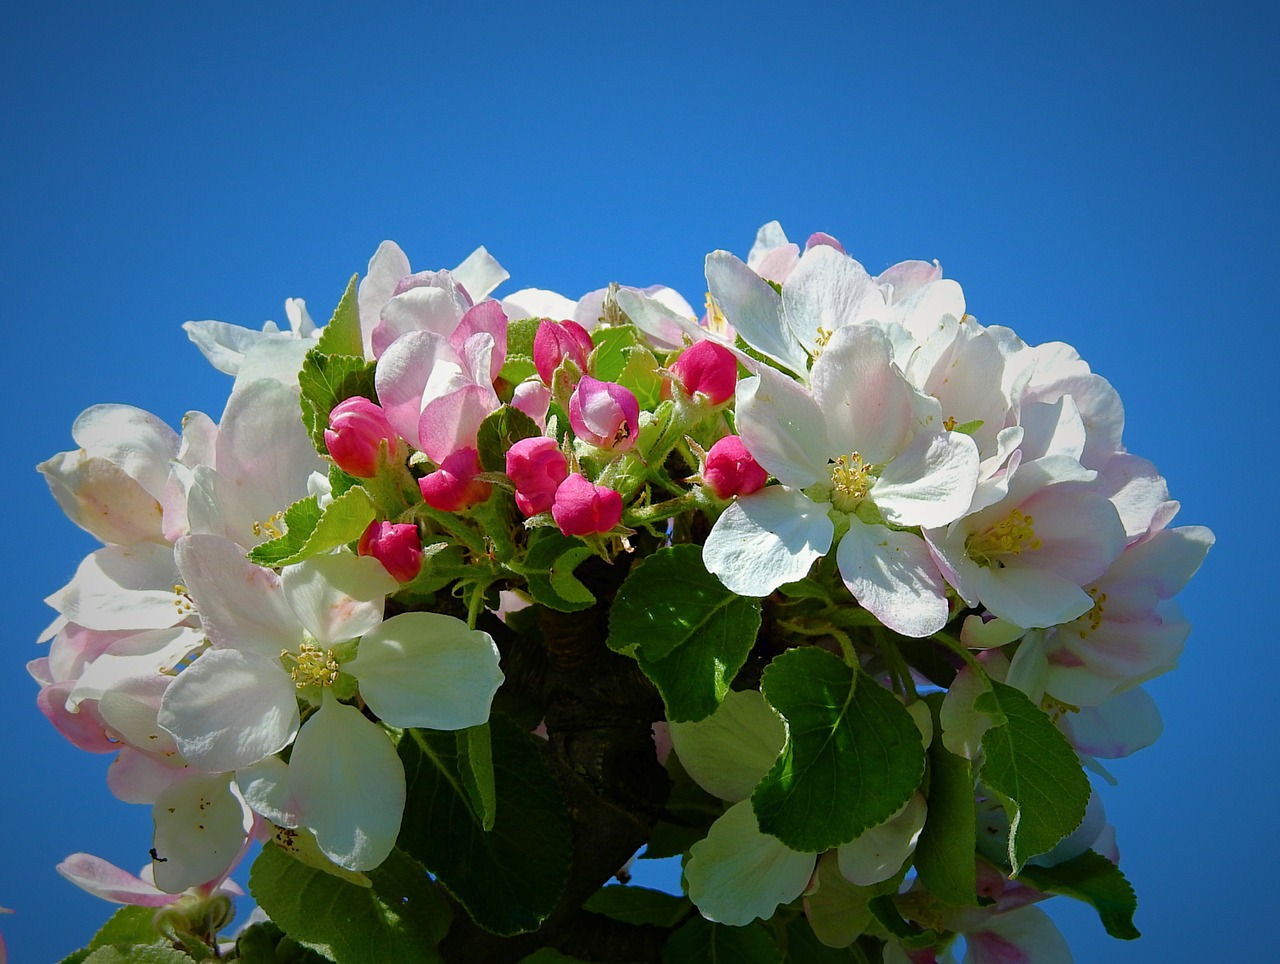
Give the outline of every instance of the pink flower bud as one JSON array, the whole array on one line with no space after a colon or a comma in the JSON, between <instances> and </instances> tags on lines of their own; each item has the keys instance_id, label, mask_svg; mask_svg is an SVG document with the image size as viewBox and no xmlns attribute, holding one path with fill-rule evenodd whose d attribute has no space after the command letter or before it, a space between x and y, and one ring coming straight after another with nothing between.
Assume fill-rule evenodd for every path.
<instances>
[{"instance_id":1,"label":"pink flower bud","mask_svg":"<svg viewBox=\"0 0 1280 964\"><path fill-rule=\"evenodd\" d=\"M445 458L438 469L419 480L419 485L424 501L437 510L452 512L463 510L486 500L491 493L492 485L475 477L482 471L476 449L464 448L456 451Z\"/></svg>"},{"instance_id":2,"label":"pink flower bud","mask_svg":"<svg viewBox=\"0 0 1280 964\"><path fill-rule=\"evenodd\" d=\"M357 396L342 401L331 410L329 417L329 428L324 431L325 443L329 453L339 467L350 475L363 478L371 478L377 474L380 444L385 441L389 451L394 451L398 441L398 436L388 421L382 408L367 398Z\"/></svg>"},{"instance_id":3,"label":"pink flower bud","mask_svg":"<svg viewBox=\"0 0 1280 964\"><path fill-rule=\"evenodd\" d=\"M554 519L563 534L571 536L580 536L607 532L613 529L621 519L622 501L619 493L607 487L593 484L580 474L574 473L566 478L556 490L552 513Z\"/></svg>"},{"instance_id":4,"label":"pink flower bud","mask_svg":"<svg viewBox=\"0 0 1280 964\"><path fill-rule=\"evenodd\" d=\"M737 361L733 353L723 346L713 341L705 340L696 343L684 351L670 368L681 385L690 396L699 393L703 394L715 405L720 405L734 396L737 379Z\"/></svg>"},{"instance_id":5,"label":"pink flower bud","mask_svg":"<svg viewBox=\"0 0 1280 964\"><path fill-rule=\"evenodd\" d=\"M746 449L738 435L728 435L716 442L707 453L705 466L702 474L705 484L720 499L729 499L736 495L747 495L762 489L767 479L767 472L756 461Z\"/></svg>"},{"instance_id":6,"label":"pink flower bud","mask_svg":"<svg viewBox=\"0 0 1280 964\"><path fill-rule=\"evenodd\" d=\"M621 385L598 380L590 376L584 376L575 388L569 400L568 413L571 426L578 438L604 449L623 451L632 447L639 432L639 404L633 393Z\"/></svg>"},{"instance_id":7,"label":"pink flower bud","mask_svg":"<svg viewBox=\"0 0 1280 964\"><path fill-rule=\"evenodd\" d=\"M807 251L817 246L828 246L837 250L842 253L846 253L844 246L835 238L824 232L815 232L807 239L805 249Z\"/></svg>"},{"instance_id":8,"label":"pink flower bud","mask_svg":"<svg viewBox=\"0 0 1280 964\"><path fill-rule=\"evenodd\" d=\"M420 536L416 525L376 521L370 524L358 542L358 555L375 557L394 579L402 583L412 581L420 572L423 560Z\"/></svg>"},{"instance_id":9,"label":"pink flower bud","mask_svg":"<svg viewBox=\"0 0 1280 964\"><path fill-rule=\"evenodd\" d=\"M506 456L506 472L516 486L515 500L520 511L527 516L547 511L552 508L557 488L565 479L568 473L567 461L554 439L542 435L517 441L509 449Z\"/></svg>"},{"instance_id":10,"label":"pink flower bud","mask_svg":"<svg viewBox=\"0 0 1280 964\"><path fill-rule=\"evenodd\" d=\"M589 334L582 326L572 321L555 322L544 318L539 324L535 335L533 349L535 366L544 383L551 385L554 373L563 360L567 358L575 362L580 371L585 372L587 368L587 359L594 347Z\"/></svg>"}]
</instances>

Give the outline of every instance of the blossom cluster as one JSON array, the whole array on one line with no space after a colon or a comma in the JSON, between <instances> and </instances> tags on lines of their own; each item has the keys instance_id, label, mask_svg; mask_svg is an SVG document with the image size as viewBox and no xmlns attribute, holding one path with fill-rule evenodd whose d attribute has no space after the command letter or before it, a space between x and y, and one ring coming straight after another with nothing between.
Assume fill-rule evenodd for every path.
<instances>
[{"instance_id":1,"label":"blossom cluster","mask_svg":"<svg viewBox=\"0 0 1280 964\"><path fill-rule=\"evenodd\" d=\"M59 865L69 880L112 901L155 907L221 900L238 889L228 878L256 840L269 840L304 865L364 884L393 854L410 853L488 930L504 934L421 836L447 832L407 805L419 777L414 734L457 733L456 787L485 834L511 805L484 747L501 748L497 717L520 719L556 771L565 696L522 681L524 654L556 647L556 627L577 618L595 648L639 665L636 681L659 700L650 749L663 779L709 800L681 852L689 899L706 922L743 929L793 906L823 945L875 944L886 961L949 960L951 942L965 936L968 962L994 961L1014 945L1035 961L1068 960L1062 939L1033 903L1065 887L1054 868L1087 869L1100 890L1119 882L1113 833L1087 777L1159 736L1160 716L1141 684L1174 667L1190 628L1174 602L1214 540L1205 527L1171 525L1178 507L1156 467L1124 446L1118 393L1065 343L1028 346L1008 327L981 325L936 262L902 261L874 276L825 233L792 244L774 221L761 229L745 261L724 250L707 255L705 311L668 287L607 286L575 300L534 287L495 296L508 274L482 247L453 270L414 271L400 247L385 241L323 328L292 298L287 331L190 321L190 339L234 384L220 419L190 411L178 430L130 405L95 405L73 424L76 447L39 466L67 517L104 543L47 602L57 611L46 656L30 663L42 714L78 748L114 755L107 782L118 798L152 807L151 865L139 876L82 853ZM1007 779L1025 754L1040 760L1051 788ZM669 802L650 830L691 823ZM557 906L528 908L535 928Z\"/></svg>"}]
</instances>

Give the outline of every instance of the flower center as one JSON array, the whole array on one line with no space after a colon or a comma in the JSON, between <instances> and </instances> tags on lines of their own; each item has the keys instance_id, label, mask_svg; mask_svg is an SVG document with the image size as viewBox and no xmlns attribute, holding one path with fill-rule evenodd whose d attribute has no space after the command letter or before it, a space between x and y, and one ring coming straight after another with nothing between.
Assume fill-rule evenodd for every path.
<instances>
[{"instance_id":1,"label":"flower center","mask_svg":"<svg viewBox=\"0 0 1280 964\"><path fill-rule=\"evenodd\" d=\"M280 538L284 534L282 527L284 516L283 510L275 513L264 522L255 521L252 526L253 535L261 537L265 535L272 539Z\"/></svg>"},{"instance_id":2,"label":"flower center","mask_svg":"<svg viewBox=\"0 0 1280 964\"><path fill-rule=\"evenodd\" d=\"M174 604L181 619L196 613L197 609L186 587L180 584L174 584L172 590L175 595Z\"/></svg>"},{"instance_id":3,"label":"flower center","mask_svg":"<svg viewBox=\"0 0 1280 964\"><path fill-rule=\"evenodd\" d=\"M730 326L722 310L710 292L706 292L705 303L707 322L707 329L713 333L727 338Z\"/></svg>"},{"instance_id":4,"label":"flower center","mask_svg":"<svg viewBox=\"0 0 1280 964\"><path fill-rule=\"evenodd\" d=\"M1024 514L1020 509L1014 508L1007 517L982 533L971 536L966 545L970 557L980 564L1002 568L1004 563L1001 557L1019 555L1025 550L1038 550L1043 543L1035 536L1033 516Z\"/></svg>"},{"instance_id":5,"label":"flower center","mask_svg":"<svg viewBox=\"0 0 1280 964\"><path fill-rule=\"evenodd\" d=\"M332 649L324 649L312 643L303 641L296 655L287 650L281 650L281 657L285 662L293 664L290 674L299 690L308 686L331 687L338 678L339 666Z\"/></svg>"},{"instance_id":6,"label":"flower center","mask_svg":"<svg viewBox=\"0 0 1280 964\"><path fill-rule=\"evenodd\" d=\"M853 452L846 456L841 456L829 466L833 489L831 499L834 506L844 512L853 512L868 495L874 481L873 466L863 461L859 452Z\"/></svg>"},{"instance_id":7,"label":"flower center","mask_svg":"<svg viewBox=\"0 0 1280 964\"><path fill-rule=\"evenodd\" d=\"M1078 635L1081 639L1085 639L1092 633L1098 630L1104 618L1105 605L1108 595L1100 590L1098 586L1086 588L1087 593L1094 599L1094 606L1076 621Z\"/></svg>"}]
</instances>

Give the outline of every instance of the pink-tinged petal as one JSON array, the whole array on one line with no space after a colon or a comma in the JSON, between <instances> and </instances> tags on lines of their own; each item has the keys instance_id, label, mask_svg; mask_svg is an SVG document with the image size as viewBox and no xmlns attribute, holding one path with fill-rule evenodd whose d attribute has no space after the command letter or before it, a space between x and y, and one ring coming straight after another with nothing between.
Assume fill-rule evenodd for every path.
<instances>
[{"instance_id":1,"label":"pink-tinged petal","mask_svg":"<svg viewBox=\"0 0 1280 964\"><path fill-rule=\"evenodd\" d=\"M128 630L104 632L87 629L74 623L68 623L58 633L50 644L48 659L49 679L41 682L61 681L80 676L86 666L121 640L135 634Z\"/></svg>"},{"instance_id":2,"label":"pink-tinged petal","mask_svg":"<svg viewBox=\"0 0 1280 964\"><path fill-rule=\"evenodd\" d=\"M456 367L456 356L444 337L434 333L416 332L404 336L379 357L375 373L375 386L380 403L389 422L399 435L411 441L416 440L426 386L433 372L445 363Z\"/></svg>"},{"instance_id":3,"label":"pink-tinged petal","mask_svg":"<svg viewBox=\"0 0 1280 964\"><path fill-rule=\"evenodd\" d=\"M119 745L110 738L94 703L90 702L82 703L75 712L68 709L68 698L77 681L70 680L51 684L42 688L36 698L37 708L62 736L78 748L93 753L108 753L119 749Z\"/></svg>"},{"instance_id":4,"label":"pink-tinged petal","mask_svg":"<svg viewBox=\"0 0 1280 964\"><path fill-rule=\"evenodd\" d=\"M533 360L539 376L545 385L551 385L556 371L567 359L577 367L579 375L587 371L589 357L594 347L589 333L580 325L572 321L559 322L544 318L538 325L533 342Z\"/></svg>"},{"instance_id":5,"label":"pink-tinged petal","mask_svg":"<svg viewBox=\"0 0 1280 964\"><path fill-rule=\"evenodd\" d=\"M1037 907L1026 906L1011 911L990 915L982 928L965 932L967 949L963 964L1072 964L1073 959L1066 941L1048 916Z\"/></svg>"},{"instance_id":6,"label":"pink-tinged petal","mask_svg":"<svg viewBox=\"0 0 1280 964\"><path fill-rule=\"evenodd\" d=\"M514 389L511 403L513 407L523 412L535 421L540 429L545 429L546 419L551 399L551 392L540 380L530 379L519 384Z\"/></svg>"},{"instance_id":7,"label":"pink-tinged petal","mask_svg":"<svg viewBox=\"0 0 1280 964\"><path fill-rule=\"evenodd\" d=\"M155 826L152 870L157 888L168 893L179 893L193 887L219 882L226 876L244 854L254 822L253 816L227 773L205 776L195 776L177 783L164 792L151 809Z\"/></svg>"},{"instance_id":8,"label":"pink-tinged petal","mask_svg":"<svg viewBox=\"0 0 1280 964\"><path fill-rule=\"evenodd\" d=\"M787 486L801 489L828 478L827 465L833 450L825 432L823 416L818 404L805 388L784 374L766 366L760 368L758 375L738 382L736 393L736 426L743 443L757 462Z\"/></svg>"},{"instance_id":9,"label":"pink-tinged petal","mask_svg":"<svg viewBox=\"0 0 1280 964\"><path fill-rule=\"evenodd\" d=\"M1042 543L1039 548L1025 554L1026 565L1048 569L1082 587L1102 575L1121 554L1126 541L1124 528L1112 503L1096 493L1069 486L1048 486L1021 503L1021 511L1034 519L1035 537Z\"/></svg>"},{"instance_id":10,"label":"pink-tinged petal","mask_svg":"<svg viewBox=\"0 0 1280 964\"><path fill-rule=\"evenodd\" d=\"M360 478L371 478L377 475L383 450L390 455L396 451L398 436L381 407L364 396L355 396L339 402L329 413L328 427L324 432L325 446L330 456L342 471Z\"/></svg>"},{"instance_id":11,"label":"pink-tinged petal","mask_svg":"<svg viewBox=\"0 0 1280 964\"><path fill-rule=\"evenodd\" d=\"M474 335L483 333L491 337L493 346L489 355L487 378L491 382L497 379L505 362L506 355L508 318L497 301L482 302L467 310L450 337L450 345L459 356L464 356L464 346ZM483 377L479 371L473 371L472 375L478 379Z\"/></svg>"},{"instance_id":12,"label":"pink-tinged petal","mask_svg":"<svg viewBox=\"0 0 1280 964\"><path fill-rule=\"evenodd\" d=\"M842 327L881 316L885 307L882 293L859 263L833 247L819 244L805 252L783 286L781 301L786 321L801 345L812 351L821 344L820 331L830 333Z\"/></svg>"},{"instance_id":13,"label":"pink-tinged petal","mask_svg":"<svg viewBox=\"0 0 1280 964\"><path fill-rule=\"evenodd\" d=\"M1131 542L1148 533L1157 515L1171 503L1166 481L1150 461L1126 452L1120 452L1111 458L1099 473L1097 491L1109 498L1116 507Z\"/></svg>"},{"instance_id":14,"label":"pink-tinged petal","mask_svg":"<svg viewBox=\"0 0 1280 964\"><path fill-rule=\"evenodd\" d=\"M783 321L782 298L769 284L738 258L724 250L707 254L705 270L709 291L727 320L750 346L802 376L808 366L808 355L792 330Z\"/></svg>"},{"instance_id":15,"label":"pink-tinged petal","mask_svg":"<svg viewBox=\"0 0 1280 964\"><path fill-rule=\"evenodd\" d=\"M1023 460L1028 462L1048 456L1064 456L1078 460L1082 457L1086 440L1085 426L1078 410L1070 396L1064 396L1052 403L1032 402L1023 404L1019 420L1024 432L1021 448Z\"/></svg>"},{"instance_id":16,"label":"pink-tinged petal","mask_svg":"<svg viewBox=\"0 0 1280 964\"><path fill-rule=\"evenodd\" d=\"M468 385L428 402L422 411L417 433L421 449L437 464L444 462L449 456L460 449L475 449L478 430L485 418L500 408L501 403L491 386Z\"/></svg>"},{"instance_id":17,"label":"pink-tinged petal","mask_svg":"<svg viewBox=\"0 0 1280 964\"><path fill-rule=\"evenodd\" d=\"M901 452L886 465L870 490L870 498L888 521L898 525L932 527L947 525L967 512L977 486L979 462L977 447L971 438L958 432L937 433L921 433Z\"/></svg>"},{"instance_id":18,"label":"pink-tinged petal","mask_svg":"<svg viewBox=\"0 0 1280 964\"><path fill-rule=\"evenodd\" d=\"M834 237L824 232L819 231L811 234L806 242L805 250L821 245L829 246L842 253L846 253L844 246Z\"/></svg>"},{"instance_id":19,"label":"pink-tinged petal","mask_svg":"<svg viewBox=\"0 0 1280 964\"><path fill-rule=\"evenodd\" d=\"M138 679L150 679L173 672L180 663L204 644L203 634L198 630L188 627L177 627L172 629L149 631L125 637L86 667L68 697L68 707L73 708L83 700L101 700L117 688L135 686Z\"/></svg>"},{"instance_id":20,"label":"pink-tinged petal","mask_svg":"<svg viewBox=\"0 0 1280 964\"><path fill-rule=\"evenodd\" d=\"M357 658L343 667L359 680L360 694L379 717L394 726L454 730L478 725L488 720L490 704L505 676L499 668L499 654L491 636L481 631L468 629L463 621L440 613L412 612L395 615L361 638Z\"/></svg>"},{"instance_id":21,"label":"pink-tinged petal","mask_svg":"<svg viewBox=\"0 0 1280 964\"><path fill-rule=\"evenodd\" d=\"M891 304L903 299L921 287L942 277L942 270L938 261L928 262L916 260L908 260L893 265L875 277L877 285L892 287L886 296L886 301Z\"/></svg>"},{"instance_id":22,"label":"pink-tinged petal","mask_svg":"<svg viewBox=\"0 0 1280 964\"><path fill-rule=\"evenodd\" d=\"M125 802L151 805L174 783L200 772L191 766L158 758L127 746L122 748L109 767L107 774L107 784L113 795Z\"/></svg>"},{"instance_id":23,"label":"pink-tinged petal","mask_svg":"<svg viewBox=\"0 0 1280 964\"><path fill-rule=\"evenodd\" d=\"M671 370L676 379L690 396L701 393L714 405L720 405L733 397L738 375L738 365L736 357L724 346L709 340L702 340L684 350L671 366Z\"/></svg>"},{"instance_id":24,"label":"pink-tinged petal","mask_svg":"<svg viewBox=\"0 0 1280 964\"><path fill-rule=\"evenodd\" d=\"M616 451L625 451L633 446L640 430L638 401L630 390L617 383L602 381L585 374L575 387L569 400L568 413L571 426L578 438L600 448Z\"/></svg>"},{"instance_id":25,"label":"pink-tinged petal","mask_svg":"<svg viewBox=\"0 0 1280 964\"><path fill-rule=\"evenodd\" d=\"M773 220L762 225L757 231L747 258L747 263L754 271L759 260L776 249L790 247L794 249L797 260L799 255L799 246L791 243L779 221Z\"/></svg>"},{"instance_id":26,"label":"pink-tinged petal","mask_svg":"<svg viewBox=\"0 0 1280 964\"><path fill-rule=\"evenodd\" d=\"M355 708L341 703L325 689L321 708L304 726L296 739L289 766L289 780L292 792L303 808L303 825L312 830L322 851L337 864L349 870L369 870L379 865L391 851L400 828L406 791L403 767L387 734Z\"/></svg>"},{"instance_id":27,"label":"pink-tinged petal","mask_svg":"<svg viewBox=\"0 0 1280 964\"><path fill-rule=\"evenodd\" d=\"M452 272L453 277L465 290L473 303L478 304L504 281L509 279L510 275L488 251L484 246L480 246L469 255Z\"/></svg>"},{"instance_id":28,"label":"pink-tinged petal","mask_svg":"<svg viewBox=\"0 0 1280 964\"><path fill-rule=\"evenodd\" d=\"M158 673L125 678L103 693L98 702L98 709L104 721L118 737L133 746L157 757L177 757L177 749L170 735L157 724L157 715L164 693L175 677Z\"/></svg>"},{"instance_id":29,"label":"pink-tinged petal","mask_svg":"<svg viewBox=\"0 0 1280 964\"><path fill-rule=\"evenodd\" d=\"M69 856L54 868L65 878L85 891L105 900L121 904L149 907L162 907L178 899L177 895L161 891L154 885L98 857L85 853L77 853Z\"/></svg>"},{"instance_id":30,"label":"pink-tinged petal","mask_svg":"<svg viewBox=\"0 0 1280 964\"><path fill-rule=\"evenodd\" d=\"M61 453L37 465L59 506L71 521L103 542L124 545L147 541L164 542L161 504L119 466L102 458L89 457L82 451Z\"/></svg>"},{"instance_id":31,"label":"pink-tinged petal","mask_svg":"<svg viewBox=\"0 0 1280 964\"><path fill-rule=\"evenodd\" d=\"M606 533L614 529L620 521L623 509L621 495L614 489L592 483L579 473L572 473L556 489L551 510L554 521L563 534L573 536L584 536Z\"/></svg>"},{"instance_id":32,"label":"pink-tinged petal","mask_svg":"<svg viewBox=\"0 0 1280 964\"><path fill-rule=\"evenodd\" d=\"M107 546L92 553L83 560L71 582L44 600L68 620L89 629L104 631L157 629L171 627L183 618L174 605L173 585L179 581L171 547L150 543L141 543L130 546Z\"/></svg>"},{"instance_id":33,"label":"pink-tinged petal","mask_svg":"<svg viewBox=\"0 0 1280 964\"><path fill-rule=\"evenodd\" d=\"M893 364L891 344L879 328L866 325L855 325L836 330L815 362L810 376L813 396L821 412L830 446L828 453L845 454L857 451L867 463L880 464L888 461L904 448L919 429L922 398Z\"/></svg>"},{"instance_id":34,"label":"pink-tinged petal","mask_svg":"<svg viewBox=\"0 0 1280 964\"><path fill-rule=\"evenodd\" d=\"M180 441L177 433L157 416L132 406L113 404L104 404L90 407L78 417L72 427L72 435L76 443L91 458L102 458L117 465L140 485L154 499L159 500L163 495L168 478L170 461L177 456Z\"/></svg>"},{"instance_id":35,"label":"pink-tinged petal","mask_svg":"<svg viewBox=\"0 0 1280 964\"><path fill-rule=\"evenodd\" d=\"M358 555L375 557L396 581L401 583L412 581L421 571L423 560L421 540L417 525L412 523L394 523L387 521L376 521L371 523L358 542Z\"/></svg>"},{"instance_id":36,"label":"pink-tinged petal","mask_svg":"<svg viewBox=\"0 0 1280 964\"><path fill-rule=\"evenodd\" d=\"M555 501L556 490L568 475L568 464L555 439L543 436L537 436L516 441L508 450L505 457L505 469L516 488L515 498L518 508L527 516L550 510Z\"/></svg>"},{"instance_id":37,"label":"pink-tinged petal","mask_svg":"<svg viewBox=\"0 0 1280 964\"><path fill-rule=\"evenodd\" d=\"M175 548L182 582L199 612L203 629L214 646L242 650L274 658L282 649L295 649L301 637L301 627L285 600L279 576L271 570L248 562L242 547L229 540L213 535L191 535L180 540Z\"/></svg>"},{"instance_id":38,"label":"pink-tinged petal","mask_svg":"<svg viewBox=\"0 0 1280 964\"><path fill-rule=\"evenodd\" d=\"M706 919L732 926L745 926L757 918L769 919L780 904L789 902L804 892L814 872L815 854L791 851L775 837L761 832L749 799L735 804L713 823L707 836L693 845L685 870L689 896Z\"/></svg>"},{"instance_id":39,"label":"pink-tinged petal","mask_svg":"<svg viewBox=\"0 0 1280 964\"><path fill-rule=\"evenodd\" d=\"M184 759L208 773L231 771L247 766L283 749L297 734L300 720L294 682L278 662L253 654L230 649L206 651L167 688L158 716L158 724L173 736Z\"/></svg>"},{"instance_id":40,"label":"pink-tinged petal","mask_svg":"<svg viewBox=\"0 0 1280 964\"><path fill-rule=\"evenodd\" d=\"M750 454L739 436L727 435L718 440L707 452L702 472L703 481L718 499L727 500L739 495L749 495L762 489L767 481L768 473Z\"/></svg>"},{"instance_id":41,"label":"pink-tinged petal","mask_svg":"<svg viewBox=\"0 0 1280 964\"><path fill-rule=\"evenodd\" d=\"M851 517L849 530L842 537L837 548L837 559L843 581L860 604L879 619L886 627L907 636L924 637L941 630L947 622L948 610L944 583L922 539L910 532L890 530L882 525L869 525Z\"/></svg>"},{"instance_id":42,"label":"pink-tinged petal","mask_svg":"<svg viewBox=\"0 0 1280 964\"><path fill-rule=\"evenodd\" d=\"M444 338L452 334L468 305L450 278L447 285L427 284L409 288L391 298L382 308L380 314L381 320L372 332L371 345L374 358L381 358L398 339L413 332L428 332Z\"/></svg>"},{"instance_id":43,"label":"pink-tinged petal","mask_svg":"<svg viewBox=\"0 0 1280 964\"><path fill-rule=\"evenodd\" d=\"M381 622L385 597L399 588L398 584L377 559L344 551L311 557L297 564L284 567L281 572L281 582L286 600L299 621L321 646L327 647L363 635Z\"/></svg>"},{"instance_id":44,"label":"pink-tinged petal","mask_svg":"<svg viewBox=\"0 0 1280 964\"><path fill-rule=\"evenodd\" d=\"M373 358L372 333L380 322L380 310L390 299L399 280L411 272L410 262L401 248L392 241L383 241L370 260L366 274L359 284L357 298L365 358Z\"/></svg>"},{"instance_id":45,"label":"pink-tinged petal","mask_svg":"<svg viewBox=\"0 0 1280 964\"><path fill-rule=\"evenodd\" d=\"M1130 581L1148 583L1160 599L1168 599L1181 590L1198 569L1215 541L1213 532L1204 526L1186 526L1158 531L1148 539L1127 549L1116 561L1105 577L1108 582Z\"/></svg>"},{"instance_id":46,"label":"pink-tinged petal","mask_svg":"<svg viewBox=\"0 0 1280 964\"><path fill-rule=\"evenodd\" d=\"M1083 707L1077 712L1064 715L1060 724L1076 751L1091 756L1106 759L1122 758L1153 744L1163 732L1163 722L1158 708L1153 698L1142 687L1133 687L1093 707Z\"/></svg>"},{"instance_id":47,"label":"pink-tinged petal","mask_svg":"<svg viewBox=\"0 0 1280 964\"><path fill-rule=\"evenodd\" d=\"M781 486L770 486L752 495L738 498L717 520L703 547L703 563L727 588L742 596L765 597L782 585L805 578L813 562L829 550L834 534L834 525L828 515L829 503L815 504L801 492Z\"/></svg>"},{"instance_id":48,"label":"pink-tinged petal","mask_svg":"<svg viewBox=\"0 0 1280 964\"><path fill-rule=\"evenodd\" d=\"M696 341L707 337L708 333L689 317L670 307L658 299L636 290L623 288L617 292L618 306L648 338L657 349L676 349L684 344L686 336Z\"/></svg>"}]
</instances>

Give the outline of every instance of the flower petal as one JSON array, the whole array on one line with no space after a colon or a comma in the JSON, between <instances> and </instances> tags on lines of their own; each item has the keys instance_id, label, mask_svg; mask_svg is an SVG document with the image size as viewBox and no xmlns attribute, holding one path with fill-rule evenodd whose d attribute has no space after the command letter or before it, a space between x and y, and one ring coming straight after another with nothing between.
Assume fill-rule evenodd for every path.
<instances>
[{"instance_id":1,"label":"flower petal","mask_svg":"<svg viewBox=\"0 0 1280 964\"><path fill-rule=\"evenodd\" d=\"M157 888L175 895L189 888L222 880L242 855L247 845L254 818L226 773L206 776L194 776L174 784L159 797L152 809L155 830L152 868Z\"/></svg>"},{"instance_id":2,"label":"flower petal","mask_svg":"<svg viewBox=\"0 0 1280 964\"><path fill-rule=\"evenodd\" d=\"M725 251L715 251L706 256L705 271L709 291L723 312L726 319L750 346L802 376L808 368L808 356L793 332L783 321L781 295L737 257Z\"/></svg>"},{"instance_id":3,"label":"flower petal","mask_svg":"<svg viewBox=\"0 0 1280 964\"><path fill-rule=\"evenodd\" d=\"M749 452L761 465L786 485L801 489L827 478L827 464L834 450L828 440L822 412L817 401L798 382L767 366L762 366L756 376L742 380L737 384L735 425Z\"/></svg>"},{"instance_id":4,"label":"flower petal","mask_svg":"<svg viewBox=\"0 0 1280 964\"><path fill-rule=\"evenodd\" d=\"M717 520L703 547L703 564L728 588L739 595L762 597L768 595L780 586L804 578L813 562L829 551L835 528L827 513L830 507L827 503L815 504L801 492L782 486L771 486L751 495L738 498Z\"/></svg>"},{"instance_id":5,"label":"flower petal","mask_svg":"<svg viewBox=\"0 0 1280 964\"><path fill-rule=\"evenodd\" d=\"M702 788L722 799L735 803L747 799L756 785L772 767L783 747L786 737L785 724L757 690L731 691L714 713L701 721L690 723L669 722L668 727L674 749L685 769Z\"/></svg>"},{"instance_id":6,"label":"flower petal","mask_svg":"<svg viewBox=\"0 0 1280 964\"><path fill-rule=\"evenodd\" d=\"M285 598L298 621L325 647L363 635L381 622L386 595L397 590L399 585L374 556L360 556L344 551L309 558L299 563L283 567L280 578Z\"/></svg>"},{"instance_id":7,"label":"flower petal","mask_svg":"<svg viewBox=\"0 0 1280 964\"><path fill-rule=\"evenodd\" d=\"M890 629L907 636L924 637L941 630L947 622L948 610L944 583L923 539L910 532L890 530L882 525L870 525L852 517L850 528L842 537L837 548L837 559L843 580L858 602Z\"/></svg>"}]
</instances>

